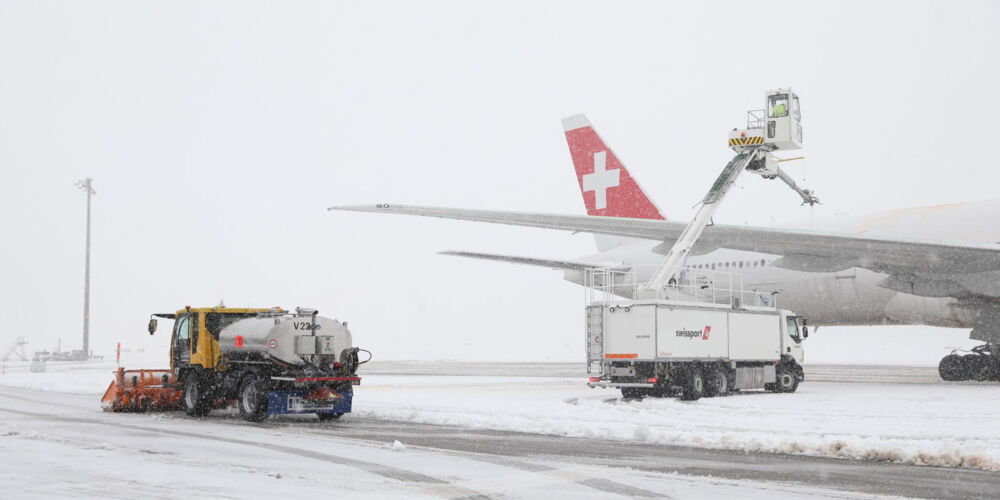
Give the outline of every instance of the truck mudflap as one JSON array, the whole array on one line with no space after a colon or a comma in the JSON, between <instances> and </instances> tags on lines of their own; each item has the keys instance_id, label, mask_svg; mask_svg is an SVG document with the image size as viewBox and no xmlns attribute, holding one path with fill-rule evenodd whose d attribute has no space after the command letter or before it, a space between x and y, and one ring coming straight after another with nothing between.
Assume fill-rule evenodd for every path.
<instances>
[{"instance_id":1,"label":"truck mudflap","mask_svg":"<svg viewBox=\"0 0 1000 500\"><path fill-rule=\"evenodd\" d=\"M337 391L327 388L310 389L277 391L269 392L267 414L343 414L352 412L353 391L349 388L342 391Z\"/></svg>"}]
</instances>

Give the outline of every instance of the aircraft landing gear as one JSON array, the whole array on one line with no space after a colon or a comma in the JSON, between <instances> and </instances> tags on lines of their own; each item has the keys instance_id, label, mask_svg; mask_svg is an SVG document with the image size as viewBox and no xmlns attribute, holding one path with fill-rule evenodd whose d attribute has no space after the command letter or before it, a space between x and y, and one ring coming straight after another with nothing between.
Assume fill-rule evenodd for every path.
<instances>
[{"instance_id":1,"label":"aircraft landing gear","mask_svg":"<svg viewBox=\"0 0 1000 500\"><path fill-rule=\"evenodd\" d=\"M972 349L972 353L961 355L954 352L942 358L939 364L939 376L946 381L955 381L974 380L979 381L1000 380L1000 351L991 344L983 344Z\"/></svg>"}]
</instances>

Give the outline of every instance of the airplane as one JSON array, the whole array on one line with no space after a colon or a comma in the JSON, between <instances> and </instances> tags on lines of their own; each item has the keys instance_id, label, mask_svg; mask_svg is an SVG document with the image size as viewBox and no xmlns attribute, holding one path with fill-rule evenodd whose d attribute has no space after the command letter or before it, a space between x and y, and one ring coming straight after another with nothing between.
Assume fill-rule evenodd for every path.
<instances>
[{"instance_id":1,"label":"airplane","mask_svg":"<svg viewBox=\"0 0 1000 500\"><path fill-rule=\"evenodd\" d=\"M814 326L871 325L923 325L972 329L969 338L986 342L965 356L952 354L943 358L938 368L943 380L1000 379L1000 226L994 222L1000 214L1000 200L897 209L853 217L841 217L812 224L823 231L714 224L707 228L685 261L685 268L730 272L743 277L744 289L778 294L782 307L798 312ZM687 223L668 221L583 114L563 119L564 130L587 215L569 215L387 204L335 206L328 210L404 214L589 233L594 234L597 252L573 260L446 250L442 254L522 264L562 270L566 280L584 286L586 269L609 267L634 270L637 281L649 280Z\"/></svg>"}]
</instances>

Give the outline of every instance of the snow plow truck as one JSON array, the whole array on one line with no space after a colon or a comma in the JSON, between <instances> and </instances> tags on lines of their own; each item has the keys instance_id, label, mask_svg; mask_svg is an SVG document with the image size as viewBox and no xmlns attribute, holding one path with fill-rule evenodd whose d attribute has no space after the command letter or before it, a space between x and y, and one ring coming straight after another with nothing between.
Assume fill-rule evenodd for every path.
<instances>
[{"instance_id":1,"label":"snow plow truck","mask_svg":"<svg viewBox=\"0 0 1000 500\"><path fill-rule=\"evenodd\" d=\"M157 318L174 320L170 342L170 368L156 370L119 368L102 399L102 407L107 411L161 411L182 409L190 416L205 416L213 409L236 404L242 417L256 423L276 414L316 414L321 421L338 419L352 409L353 387L361 382L355 371L372 357L370 352L353 346L351 334L345 323L318 315L318 310L298 308L293 312L278 308L186 308L174 312L151 314L148 329L151 336L157 331ZM367 359L359 360L359 352L367 353Z\"/></svg>"}]
</instances>

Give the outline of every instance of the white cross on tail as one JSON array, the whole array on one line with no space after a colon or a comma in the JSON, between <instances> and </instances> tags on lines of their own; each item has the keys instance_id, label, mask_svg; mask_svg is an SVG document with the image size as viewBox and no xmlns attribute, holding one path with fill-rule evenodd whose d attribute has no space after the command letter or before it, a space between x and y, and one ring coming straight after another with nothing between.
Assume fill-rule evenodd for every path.
<instances>
[{"instance_id":1,"label":"white cross on tail","mask_svg":"<svg viewBox=\"0 0 1000 500\"><path fill-rule=\"evenodd\" d=\"M620 169L606 170L606 161L607 151L595 152L593 156L594 162L594 173L587 174L582 177L584 192L595 191L595 208L599 210L607 208L607 189L614 187L618 187L620 183Z\"/></svg>"}]
</instances>

